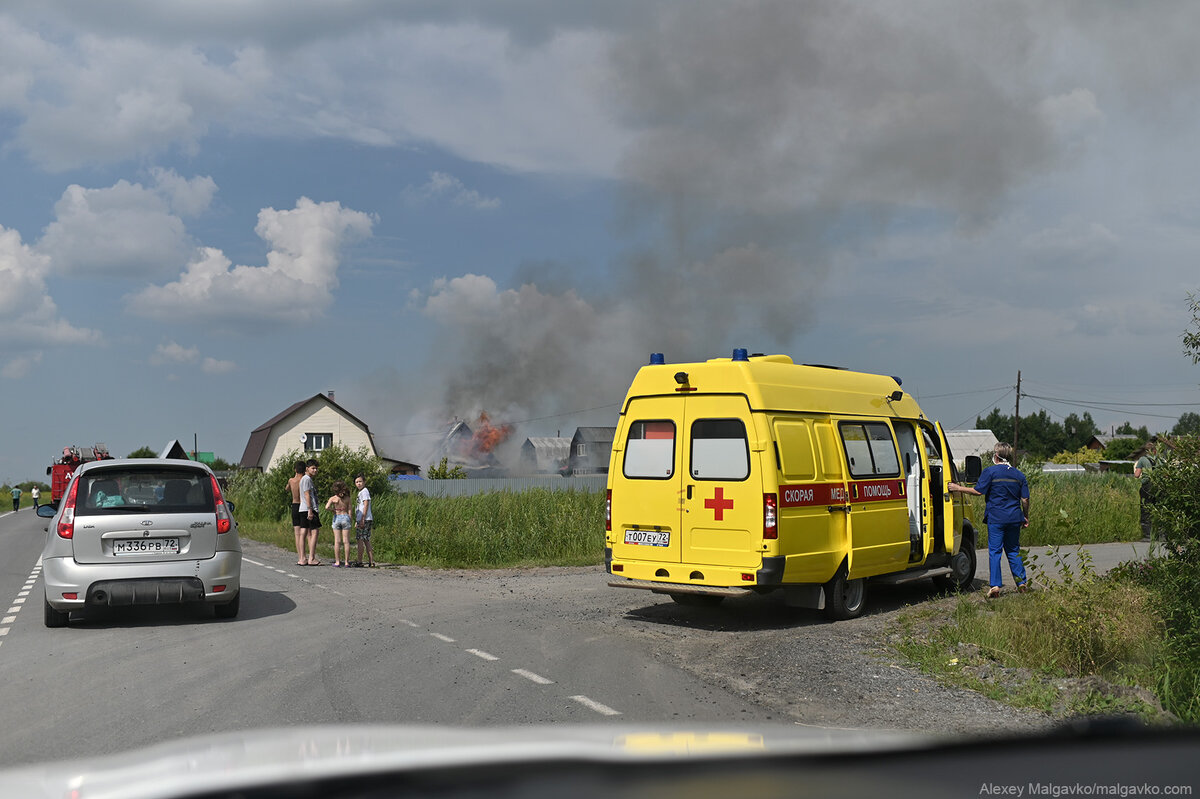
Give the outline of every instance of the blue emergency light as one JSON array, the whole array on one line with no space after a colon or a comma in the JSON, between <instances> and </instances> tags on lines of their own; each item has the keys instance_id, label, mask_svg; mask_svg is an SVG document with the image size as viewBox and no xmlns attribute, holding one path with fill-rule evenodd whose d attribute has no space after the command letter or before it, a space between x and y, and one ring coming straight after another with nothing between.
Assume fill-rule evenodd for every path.
<instances>
[{"instance_id":1,"label":"blue emergency light","mask_svg":"<svg viewBox=\"0 0 1200 799\"><path fill-rule=\"evenodd\" d=\"M732 353L732 361L748 361L748 350L744 348L735 348Z\"/></svg>"},{"instance_id":2,"label":"blue emergency light","mask_svg":"<svg viewBox=\"0 0 1200 799\"><path fill-rule=\"evenodd\" d=\"M651 353L650 358L650 365L661 365L665 364L665 358L663 353Z\"/></svg>"}]
</instances>

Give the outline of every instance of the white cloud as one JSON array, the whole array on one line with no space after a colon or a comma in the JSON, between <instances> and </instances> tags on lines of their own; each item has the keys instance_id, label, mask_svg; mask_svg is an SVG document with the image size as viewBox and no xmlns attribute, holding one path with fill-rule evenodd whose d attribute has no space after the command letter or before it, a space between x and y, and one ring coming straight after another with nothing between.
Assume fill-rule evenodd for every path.
<instances>
[{"instance_id":1,"label":"white cloud","mask_svg":"<svg viewBox=\"0 0 1200 799\"><path fill-rule=\"evenodd\" d=\"M69 186L55 206L56 220L47 226L37 246L39 251L50 256L54 272L62 274L133 278L153 277L178 268L192 248L184 223L171 209L182 207L189 213L197 213L207 207L216 186L210 178L183 179L171 171L156 170L157 185L151 188L121 180L109 188L90 189L74 184Z\"/></svg>"},{"instance_id":2,"label":"white cloud","mask_svg":"<svg viewBox=\"0 0 1200 799\"><path fill-rule=\"evenodd\" d=\"M207 211L217 190L216 182L210 176L199 176L188 180L171 169L156 167L150 171L156 182L157 192L164 197L175 212L183 216L197 216Z\"/></svg>"},{"instance_id":3,"label":"white cloud","mask_svg":"<svg viewBox=\"0 0 1200 799\"><path fill-rule=\"evenodd\" d=\"M493 210L500 207L501 201L497 198L486 197L476 190L467 188L460 179L444 172L430 172L429 180L424 185L408 187L404 192L405 197L415 203L439 199L445 199L455 205L480 210Z\"/></svg>"},{"instance_id":4,"label":"white cloud","mask_svg":"<svg viewBox=\"0 0 1200 799\"><path fill-rule=\"evenodd\" d=\"M193 363L199 358L199 352L197 348L186 348L173 341L158 345L149 362L153 365L161 365L179 363Z\"/></svg>"},{"instance_id":5,"label":"white cloud","mask_svg":"<svg viewBox=\"0 0 1200 799\"><path fill-rule=\"evenodd\" d=\"M28 375L34 366L42 360L43 354L41 351L35 351L25 356L17 356L0 367L0 377L11 379L19 379Z\"/></svg>"},{"instance_id":6,"label":"white cloud","mask_svg":"<svg viewBox=\"0 0 1200 799\"><path fill-rule=\"evenodd\" d=\"M211 130L286 138L336 138L379 147L431 143L461 157L520 171L611 174L625 137L602 101L607 85L599 64L612 35L586 24L515 45L509 30L454 18L434 24L404 20L371 5L278 46L279 20L190 36L180 24L111 29L101 21L62 15L26 25L1 17L3 41L21 44L14 54L0 53L0 110L12 110L19 120L14 145L46 169L59 170L156 156L169 150L193 151Z\"/></svg>"},{"instance_id":7,"label":"white cloud","mask_svg":"<svg viewBox=\"0 0 1200 799\"><path fill-rule=\"evenodd\" d=\"M220 360L210 357L205 357L201 364L202 371L207 374L223 374L228 373L236 369L236 365L233 361Z\"/></svg>"},{"instance_id":8,"label":"white cloud","mask_svg":"<svg viewBox=\"0 0 1200 799\"><path fill-rule=\"evenodd\" d=\"M0 300L0 359L9 358L1 373L6 377L19 377L27 374L30 367L40 359L44 347L91 343L100 339L96 331L75 327L60 318L58 310L48 293L44 278L49 268L49 259L22 243L18 232L0 227Z\"/></svg>"},{"instance_id":9,"label":"white cloud","mask_svg":"<svg viewBox=\"0 0 1200 799\"><path fill-rule=\"evenodd\" d=\"M337 287L342 246L355 239L371 235L372 217L334 202L317 203L303 196L292 210L262 209L255 232L271 246L265 266L234 265L220 250L209 247L201 248L177 281L161 286L152 286L130 297L128 305L134 313L161 319L196 321L226 320L252 322L264 321L303 322L315 318L331 303L333 290Z\"/></svg>"}]
</instances>

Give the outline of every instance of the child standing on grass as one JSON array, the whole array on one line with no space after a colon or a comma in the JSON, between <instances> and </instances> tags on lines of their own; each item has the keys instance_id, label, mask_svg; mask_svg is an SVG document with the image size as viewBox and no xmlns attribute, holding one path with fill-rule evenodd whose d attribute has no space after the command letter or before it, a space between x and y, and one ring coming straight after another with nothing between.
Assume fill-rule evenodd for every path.
<instances>
[{"instance_id":1,"label":"child standing on grass","mask_svg":"<svg viewBox=\"0 0 1200 799\"><path fill-rule=\"evenodd\" d=\"M366 487L364 474L359 473L355 478L355 486L358 490L356 513L356 532L358 559L355 565L361 567L364 547L368 557L368 563L369 567L375 567L371 537L371 532L373 521L371 505L371 494Z\"/></svg>"},{"instance_id":2,"label":"child standing on grass","mask_svg":"<svg viewBox=\"0 0 1200 799\"><path fill-rule=\"evenodd\" d=\"M326 504L327 511L332 506L334 514L332 526L334 533L334 567L349 566L349 532L351 525L349 513L350 509L349 491L344 481L338 480L333 483L332 490L333 492ZM339 562L339 546L341 546L344 555Z\"/></svg>"}]
</instances>

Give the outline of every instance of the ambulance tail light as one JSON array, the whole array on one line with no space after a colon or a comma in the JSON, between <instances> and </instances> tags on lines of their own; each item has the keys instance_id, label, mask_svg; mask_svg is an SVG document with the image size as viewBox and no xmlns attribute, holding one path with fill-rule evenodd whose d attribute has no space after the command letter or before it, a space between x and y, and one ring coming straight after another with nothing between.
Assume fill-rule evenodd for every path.
<instances>
[{"instance_id":1,"label":"ambulance tail light","mask_svg":"<svg viewBox=\"0 0 1200 799\"><path fill-rule=\"evenodd\" d=\"M778 506L777 495L774 493L764 493L763 498L763 540L773 540L778 538L778 528L777 523L778 517L777 510Z\"/></svg>"},{"instance_id":2,"label":"ambulance tail light","mask_svg":"<svg viewBox=\"0 0 1200 799\"><path fill-rule=\"evenodd\" d=\"M611 523L611 508L612 506L611 489L606 491L605 510L605 531L610 532L612 528Z\"/></svg>"}]
</instances>

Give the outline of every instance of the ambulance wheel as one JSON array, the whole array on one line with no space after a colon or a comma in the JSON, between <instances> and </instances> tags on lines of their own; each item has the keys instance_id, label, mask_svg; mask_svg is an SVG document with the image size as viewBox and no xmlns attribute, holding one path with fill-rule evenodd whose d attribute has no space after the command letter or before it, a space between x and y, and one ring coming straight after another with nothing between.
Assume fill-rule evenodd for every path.
<instances>
[{"instance_id":1,"label":"ambulance wheel","mask_svg":"<svg viewBox=\"0 0 1200 799\"><path fill-rule=\"evenodd\" d=\"M717 595L695 594L686 594L672 593L670 595L673 601L680 605L696 607L714 607L718 605L723 601L724 597Z\"/></svg>"},{"instance_id":2,"label":"ambulance wheel","mask_svg":"<svg viewBox=\"0 0 1200 799\"><path fill-rule=\"evenodd\" d=\"M824 587L825 606L824 615L831 620L845 620L855 618L862 614L866 603L866 580L862 578L851 580L847 579L844 566Z\"/></svg>"},{"instance_id":3,"label":"ambulance wheel","mask_svg":"<svg viewBox=\"0 0 1200 799\"><path fill-rule=\"evenodd\" d=\"M977 565L977 557L974 531L968 526L964 526L959 552L952 557L949 564L952 573L945 575L941 575L933 578L934 583L937 588L944 591L969 591L973 587Z\"/></svg>"}]
</instances>

